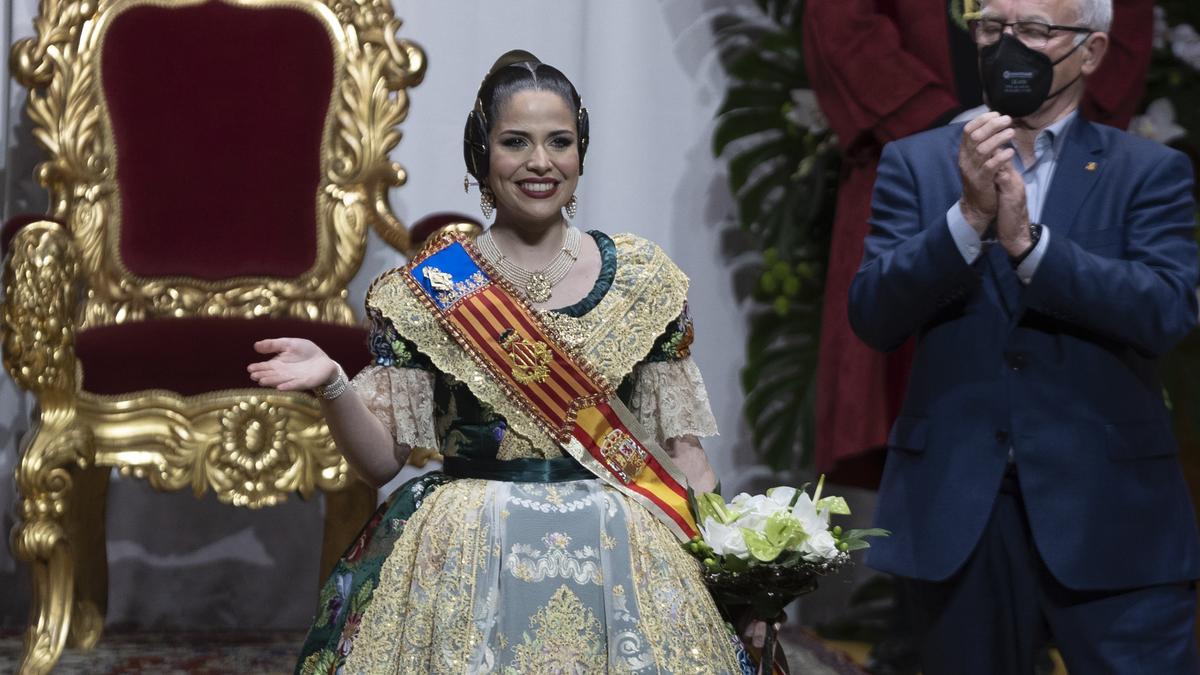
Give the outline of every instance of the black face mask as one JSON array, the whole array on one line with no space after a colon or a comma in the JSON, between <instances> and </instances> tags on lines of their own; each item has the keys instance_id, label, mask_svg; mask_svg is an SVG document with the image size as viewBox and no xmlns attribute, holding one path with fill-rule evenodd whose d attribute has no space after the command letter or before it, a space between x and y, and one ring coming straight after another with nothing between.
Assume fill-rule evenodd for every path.
<instances>
[{"instance_id":1,"label":"black face mask","mask_svg":"<svg viewBox=\"0 0 1200 675\"><path fill-rule=\"evenodd\" d=\"M985 100L990 108L1002 114L1017 118L1025 117L1037 111L1046 101L1062 92L1082 76L1078 76L1055 92L1050 93L1054 75L1054 67L1070 56L1083 42L1078 44L1058 60L1053 61L1043 53L1028 47L1015 37L1006 33L998 41L981 49L979 53L979 65Z\"/></svg>"}]
</instances>

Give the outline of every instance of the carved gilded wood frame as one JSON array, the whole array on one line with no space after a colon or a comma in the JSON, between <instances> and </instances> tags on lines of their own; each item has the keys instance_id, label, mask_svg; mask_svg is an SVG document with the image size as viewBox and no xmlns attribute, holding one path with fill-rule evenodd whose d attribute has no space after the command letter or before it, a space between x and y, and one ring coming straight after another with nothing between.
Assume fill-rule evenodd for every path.
<instances>
[{"instance_id":1,"label":"carved gilded wood frame","mask_svg":"<svg viewBox=\"0 0 1200 675\"><path fill-rule=\"evenodd\" d=\"M116 179L116 153L100 81L99 57L106 29L121 12L136 6L190 7L205 0L41 0L33 37L13 44L11 63L14 77L29 90L28 110L36 138L49 157L37 167L37 177L51 197L47 219L22 228L13 241L4 268L5 299L0 316L5 366L16 382L38 397L38 417L22 448L17 474L20 522L12 534L17 556L32 563L34 594L22 673L48 673L67 644L90 648L99 638L104 613L103 506L85 502L103 496L103 466L145 478L159 489L214 490L223 501L250 508L276 504L292 492L337 491L352 481L314 402L308 395L237 389L185 398L162 390L124 396L97 396L82 392L73 341L77 331L98 326L167 317L292 317L343 324L354 323L345 288L361 264L369 223L396 249L409 251L408 231L389 210L388 190L406 182L405 169L388 159L408 110L407 89L422 81L426 60L420 47L396 36L401 25L386 0L219 0L247 8L290 7L315 15L327 29L336 59L333 94L326 118L321 181L317 194L318 250L314 266L295 279L245 277L217 282L191 278L142 278L129 273L118 255L121 211ZM327 532L325 567L338 551ZM100 528L99 548L79 541ZM98 510L99 523L80 513Z\"/></svg>"}]
</instances>

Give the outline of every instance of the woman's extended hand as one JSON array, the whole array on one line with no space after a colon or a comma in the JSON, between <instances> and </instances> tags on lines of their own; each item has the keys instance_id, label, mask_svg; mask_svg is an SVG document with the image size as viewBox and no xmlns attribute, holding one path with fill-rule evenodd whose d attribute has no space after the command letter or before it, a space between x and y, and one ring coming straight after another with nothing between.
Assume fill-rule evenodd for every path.
<instances>
[{"instance_id":1,"label":"woman's extended hand","mask_svg":"<svg viewBox=\"0 0 1200 675\"><path fill-rule=\"evenodd\" d=\"M307 390L330 383L337 374L337 364L310 340L296 338L278 338L258 341L253 345L256 352L263 354L274 354L269 360L250 364L247 368L252 380L261 386L273 387L282 391Z\"/></svg>"}]
</instances>

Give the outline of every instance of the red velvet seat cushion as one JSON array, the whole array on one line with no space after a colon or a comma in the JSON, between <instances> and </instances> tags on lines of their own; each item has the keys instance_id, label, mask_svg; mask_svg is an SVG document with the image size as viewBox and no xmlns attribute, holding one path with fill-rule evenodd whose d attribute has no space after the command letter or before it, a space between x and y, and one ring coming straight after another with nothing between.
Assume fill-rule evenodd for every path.
<instances>
[{"instance_id":1,"label":"red velvet seat cushion","mask_svg":"<svg viewBox=\"0 0 1200 675\"><path fill-rule=\"evenodd\" d=\"M311 13L289 7L245 7L221 1L189 6L136 6L116 16L104 36L101 59L102 84L115 137L121 204L120 253L130 272L149 277L179 275L209 279L257 276L295 277L313 267L317 249L317 199L321 176L322 140L333 87L334 69L333 49L327 27Z\"/></svg>"},{"instance_id":2,"label":"red velvet seat cushion","mask_svg":"<svg viewBox=\"0 0 1200 675\"><path fill-rule=\"evenodd\" d=\"M83 365L85 391L111 395L150 389L165 389L184 395L194 395L216 390L255 387L246 370L247 364L267 358L254 351L253 344L258 340L283 336L307 338L316 343L353 377L370 359L365 328L290 319L200 319L164 319L100 327L80 332L76 338L77 357Z\"/></svg>"}]
</instances>

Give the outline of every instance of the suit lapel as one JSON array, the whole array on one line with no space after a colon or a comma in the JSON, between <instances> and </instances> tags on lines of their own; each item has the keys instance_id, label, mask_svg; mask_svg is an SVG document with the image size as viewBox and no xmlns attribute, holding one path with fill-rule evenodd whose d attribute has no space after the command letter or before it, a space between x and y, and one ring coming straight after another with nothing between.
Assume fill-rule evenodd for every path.
<instances>
[{"instance_id":1,"label":"suit lapel","mask_svg":"<svg viewBox=\"0 0 1200 675\"><path fill-rule=\"evenodd\" d=\"M1049 191L1045 200L1040 222L1051 229L1053 238L1065 236L1075 223L1081 206L1106 168L1102 138L1092 124L1080 116L1072 123L1056 167Z\"/></svg>"},{"instance_id":2,"label":"suit lapel","mask_svg":"<svg viewBox=\"0 0 1200 675\"><path fill-rule=\"evenodd\" d=\"M1082 204L1097 182L1105 167L1102 138L1091 123L1078 116L1070 127L1043 207L1040 222L1052 230L1051 237L1065 237L1075 222ZM1002 304L1015 324L1023 312L1022 285L1003 247L997 244L991 247L987 255L987 266L995 282Z\"/></svg>"}]
</instances>

